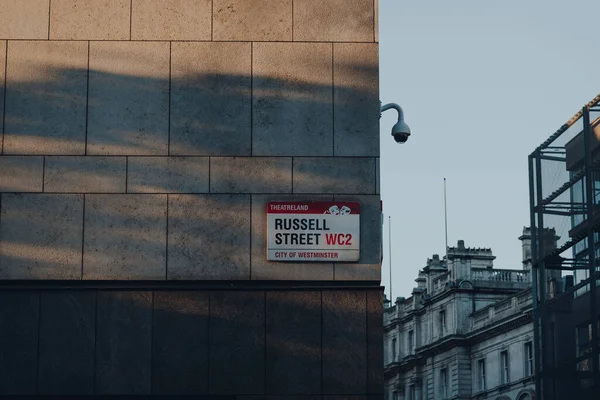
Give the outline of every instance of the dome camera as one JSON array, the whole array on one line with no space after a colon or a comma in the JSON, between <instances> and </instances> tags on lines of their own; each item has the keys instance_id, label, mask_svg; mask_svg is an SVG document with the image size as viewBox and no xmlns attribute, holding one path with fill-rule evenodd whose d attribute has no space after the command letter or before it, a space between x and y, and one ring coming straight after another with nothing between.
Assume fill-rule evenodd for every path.
<instances>
[{"instance_id":1,"label":"dome camera","mask_svg":"<svg viewBox=\"0 0 600 400\"><path fill-rule=\"evenodd\" d=\"M410 133L394 133L393 136L396 142L400 144L401 144L405 143L410 135Z\"/></svg>"},{"instance_id":2,"label":"dome camera","mask_svg":"<svg viewBox=\"0 0 600 400\"><path fill-rule=\"evenodd\" d=\"M406 142L411 134L410 129L407 124L403 121L400 121L392 127L392 135L397 143L398 143L402 144Z\"/></svg>"},{"instance_id":3,"label":"dome camera","mask_svg":"<svg viewBox=\"0 0 600 400\"><path fill-rule=\"evenodd\" d=\"M406 142L411 134L411 131L409 127L404 121L404 116L402 108L398 105L394 103L390 103L380 107L380 111L383 112L389 109L395 109L398 113L398 120L396 124L392 128L392 136L396 142L402 144Z\"/></svg>"}]
</instances>

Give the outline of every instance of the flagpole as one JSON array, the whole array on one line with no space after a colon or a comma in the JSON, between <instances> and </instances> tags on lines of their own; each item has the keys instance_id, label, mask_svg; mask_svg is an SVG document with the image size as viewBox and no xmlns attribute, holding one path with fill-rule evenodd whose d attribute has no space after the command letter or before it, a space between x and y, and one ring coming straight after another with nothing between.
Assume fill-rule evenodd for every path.
<instances>
[{"instance_id":1,"label":"flagpole","mask_svg":"<svg viewBox=\"0 0 600 400\"><path fill-rule=\"evenodd\" d=\"M389 287L390 301L393 306L394 302L392 295L392 258L391 237L391 216L388 216L388 222L389 220L388 227L389 232L388 239L389 261L389 277L390 281L389 283Z\"/></svg>"}]
</instances>

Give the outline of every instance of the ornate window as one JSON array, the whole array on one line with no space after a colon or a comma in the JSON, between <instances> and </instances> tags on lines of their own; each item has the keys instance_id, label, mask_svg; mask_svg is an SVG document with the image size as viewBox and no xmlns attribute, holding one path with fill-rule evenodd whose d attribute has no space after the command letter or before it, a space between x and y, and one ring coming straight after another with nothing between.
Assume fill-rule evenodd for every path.
<instances>
[{"instance_id":1,"label":"ornate window","mask_svg":"<svg viewBox=\"0 0 600 400\"><path fill-rule=\"evenodd\" d=\"M509 370L509 362L508 351L503 351L500 353L501 365L501 384L506 384L510 382L509 377L510 379Z\"/></svg>"},{"instance_id":2,"label":"ornate window","mask_svg":"<svg viewBox=\"0 0 600 400\"><path fill-rule=\"evenodd\" d=\"M482 359L478 360L478 367L477 371L478 375L478 387L479 391L484 391L487 389L486 386L486 370L485 359Z\"/></svg>"}]
</instances>

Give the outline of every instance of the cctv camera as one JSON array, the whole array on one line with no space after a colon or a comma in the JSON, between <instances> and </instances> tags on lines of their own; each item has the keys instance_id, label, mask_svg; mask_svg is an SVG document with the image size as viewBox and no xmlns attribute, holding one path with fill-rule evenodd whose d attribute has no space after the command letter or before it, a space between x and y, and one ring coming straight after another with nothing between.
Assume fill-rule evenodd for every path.
<instances>
[{"instance_id":1,"label":"cctv camera","mask_svg":"<svg viewBox=\"0 0 600 400\"><path fill-rule=\"evenodd\" d=\"M392 128L392 135L397 143L401 144L406 142L411 133L409 126L405 123L402 108L398 105L394 103L390 103L380 107L380 111L383 112L389 109L393 108L397 110L398 114L398 120L396 124Z\"/></svg>"},{"instance_id":2,"label":"cctv camera","mask_svg":"<svg viewBox=\"0 0 600 400\"><path fill-rule=\"evenodd\" d=\"M408 139L410 135L410 133L403 132L401 133L394 133L392 134L396 142L401 144L405 143Z\"/></svg>"}]
</instances>

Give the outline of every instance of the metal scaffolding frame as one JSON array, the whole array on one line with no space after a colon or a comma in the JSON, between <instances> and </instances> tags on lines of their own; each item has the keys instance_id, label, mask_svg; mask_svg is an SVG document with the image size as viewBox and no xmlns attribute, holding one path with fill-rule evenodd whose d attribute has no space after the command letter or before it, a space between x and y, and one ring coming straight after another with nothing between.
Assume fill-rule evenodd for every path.
<instances>
[{"instance_id":1,"label":"metal scaffolding frame","mask_svg":"<svg viewBox=\"0 0 600 400\"><path fill-rule=\"evenodd\" d=\"M555 133L531 153L528 158L530 203L530 218L532 245L534 337L535 352L534 359L536 392L539 398L546 400L559 400L562 393L581 394L600 389L600 367L597 286L600 275L597 267L600 263L600 241L598 237L600 230L600 94L586 105ZM559 355L555 341L556 323L560 323L562 333L571 331L575 343L564 343ZM578 341L578 324L582 320L591 323L588 340L583 347ZM574 299L588 302L584 315L573 316ZM569 272L578 278L573 285L566 284ZM570 345L573 355L569 357ZM582 354L576 354L583 348Z\"/></svg>"}]
</instances>

